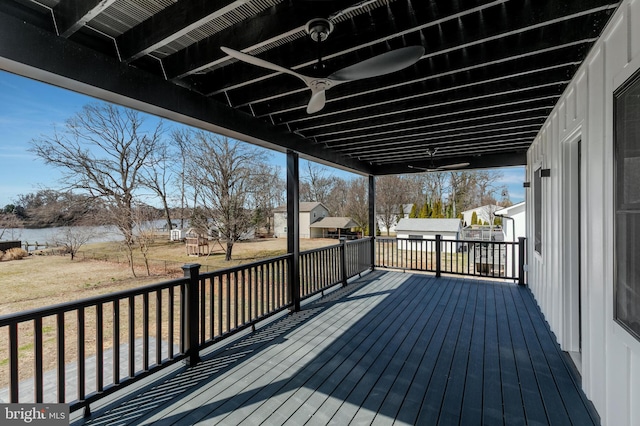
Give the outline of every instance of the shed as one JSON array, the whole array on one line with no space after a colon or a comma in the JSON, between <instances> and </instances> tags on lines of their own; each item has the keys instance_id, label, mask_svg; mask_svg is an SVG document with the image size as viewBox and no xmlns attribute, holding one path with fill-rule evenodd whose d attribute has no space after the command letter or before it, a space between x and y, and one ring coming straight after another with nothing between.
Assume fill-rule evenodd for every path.
<instances>
[{"instance_id":1,"label":"shed","mask_svg":"<svg viewBox=\"0 0 640 426\"><path fill-rule=\"evenodd\" d=\"M435 240L436 235L441 235L443 240L456 240L460 239L462 228L462 223L460 219L420 218L402 218L396 226L399 249L412 250L435 251L435 244L425 244L422 240ZM457 251L459 243L446 243L441 248L442 252L452 252Z\"/></svg>"}]
</instances>

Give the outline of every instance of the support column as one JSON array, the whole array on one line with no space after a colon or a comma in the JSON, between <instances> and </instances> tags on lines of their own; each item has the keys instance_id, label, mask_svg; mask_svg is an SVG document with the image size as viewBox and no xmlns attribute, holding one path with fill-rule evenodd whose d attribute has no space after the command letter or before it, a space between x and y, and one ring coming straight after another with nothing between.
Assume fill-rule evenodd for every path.
<instances>
[{"instance_id":1,"label":"support column","mask_svg":"<svg viewBox=\"0 0 640 426\"><path fill-rule=\"evenodd\" d=\"M376 194L375 185L375 176L369 174L368 202L369 200L369 236L371 237L370 244L371 242L370 251L370 267L372 271L375 267L375 251L376 247L375 245L375 241L377 230L377 217L376 213L375 192Z\"/></svg>"},{"instance_id":2,"label":"support column","mask_svg":"<svg viewBox=\"0 0 640 426\"><path fill-rule=\"evenodd\" d=\"M292 303L292 311L300 311L300 278L299 265L300 247L299 212L299 154L293 151L287 151L287 253L293 255L289 263L288 274L288 288L290 299Z\"/></svg>"}]
</instances>

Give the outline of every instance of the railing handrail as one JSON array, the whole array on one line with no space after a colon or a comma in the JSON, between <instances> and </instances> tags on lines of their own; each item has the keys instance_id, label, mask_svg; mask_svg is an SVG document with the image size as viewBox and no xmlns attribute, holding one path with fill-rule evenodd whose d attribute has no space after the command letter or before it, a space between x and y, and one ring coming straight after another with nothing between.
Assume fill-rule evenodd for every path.
<instances>
[{"instance_id":1,"label":"railing handrail","mask_svg":"<svg viewBox=\"0 0 640 426\"><path fill-rule=\"evenodd\" d=\"M290 258L293 256L291 253L286 254L257 261L249 263L226 268L219 269L212 271L200 273L200 277L210 277L238 272L255 267L268 264L273 263Z\"/></svg>"},{"instance_id":2,"label":"railing handrail","mask_svg":"<svg viewBox=\"0 0 640 426\"><path fill-rule=\"evenodd\" d=\"M9 325L16 322L21 322L54 315L75 310L79 308L85 308L127 298L151 293L184 284L188 281L186 278L179 278L125 290L115 292L62 303L15 313L11 313L0 316L0 327Z\"/></svg>"}]
</instances>

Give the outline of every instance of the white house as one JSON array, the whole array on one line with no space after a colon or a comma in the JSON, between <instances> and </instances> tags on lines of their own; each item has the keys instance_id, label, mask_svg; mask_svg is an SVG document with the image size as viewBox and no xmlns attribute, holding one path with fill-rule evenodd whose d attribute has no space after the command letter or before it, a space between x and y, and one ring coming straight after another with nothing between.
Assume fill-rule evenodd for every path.
<instances>
[{"instance_id":1,"label":"white house","mask_svg":"<svg viewBox=\"0 0 640 426\"><path fill-rule=\"evenodd\" d=\"M507 242L506 253L506 262L505 269L511 273L514 273L519 264L519 248L514 244L519 242L519 237L526 237L526 202L522 202L511 206L504 208L495 212L495 216L502 216L502 230L504 237L503 241Z\"/></svg>"},{"instance_id":2,"label":"white house","mask_svg":"<svg viewBox=\"0 0 640 426\"><path fill-rule=\"evenodd\" d=\"M559 99L527 153L526 192L528 284L562 349L570 353L580 373L583 389L596 408L604 425L640 425L640 270L639 266L640 216L639 189L640 153L640 105L637 100L640 93L640 0L624 0L615 11L602 34Z\"/></svg>"},{"instance_id":3,"label":"white house","mask_svg":"<svg viewBox=\"0 0 640 426\"><path fill-rule=\"evenodd\" d=\"M479 222L482 221L482 223L486 222L490 224L492 223L494 217L494 213L498 210L502 209L503 207L496 205L484 205L467 210L462 212L463 218L464 223L468 226L472 224L472 218L474 211L476 214Z\"/></svg>"},{"instance_id":4,"label":"white house","mask_svg":"<svg viewBox=\"0 0 640 426\"><path fill-rule=\"evenodd\" d=\"M434 243L422 243L421 240L435 240L436 235L441 235L443 240L455 240L460 239L462 228L462 223L459 219L417 218L402 218L396 226L399 249L432 251L436 251ZM458 247L458 243L444 243L441 248L442 252L455 252ZM414 241L405 241L407 239Z\"/></svg>"},{"instance_id":5,"label":"white house","mask_svg":"<svg viewBox=\"0 0 640 426\"><path fill-rule=\"evenodd\" d=\"M522 203L515 204L509 207L502 208L494 212L494 216L502 216L502 228L504 235L504 241L518 242L518 237L526 237L526 202L520 202Z\"/></svg>"},{"instance_id":6,"label":"white house","mask_svg":"<svg viewBox=\"0 0 640 426\"><path fill-rule=\"evenodd\" d=\"M299 218L300 238L313 238L311 225L321 219L328 216L329 211L321 202L301 202L299 206ZM287 214L286 205L274 209L274 237L279 238L285 238L287 235ZM322 234L321 230L316 232Z\"/></svg>"}]
</instances>

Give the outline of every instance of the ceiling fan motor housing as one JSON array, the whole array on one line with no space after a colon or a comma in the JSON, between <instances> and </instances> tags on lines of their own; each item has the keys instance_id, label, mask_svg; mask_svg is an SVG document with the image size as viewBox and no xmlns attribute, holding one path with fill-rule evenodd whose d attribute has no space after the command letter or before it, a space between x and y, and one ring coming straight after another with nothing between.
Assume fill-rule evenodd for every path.
<instances>
[{"instance_id":1,"label":"ceiling fan motor housing","mask_svg":"<svg viewBox=\"0 0 640 426\"><path fill-rule=\"evenodd\" d=\"M326 40L331 32L332 32L334 27L333 23L323 18L316 18L311 20L306 24L305 29L313 41L317 42L321 42Z\"/></svg>"}]
</instances>

